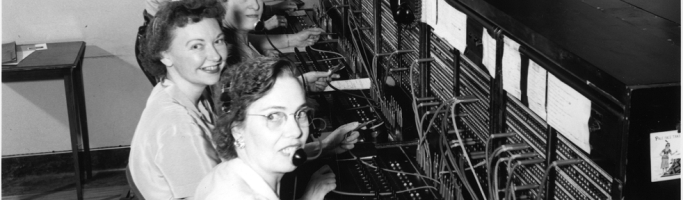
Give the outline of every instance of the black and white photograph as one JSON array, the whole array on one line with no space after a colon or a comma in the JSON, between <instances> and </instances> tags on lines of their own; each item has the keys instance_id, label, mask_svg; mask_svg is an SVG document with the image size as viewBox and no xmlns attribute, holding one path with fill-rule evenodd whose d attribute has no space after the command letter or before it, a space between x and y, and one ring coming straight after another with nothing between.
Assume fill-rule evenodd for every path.
<instances>
[{"instance_id":1,"label":"black and white photograph","mask_svg":"<svg viewBox=\"0 0 683 200\"><path fill-rule=\"evenodd\" d=\"M601 200L681 199L681 54L681 0L218 0L1 0L2 72L0 142L2 200L228 200L237 199L298 200Z\"/></svg>"}]
</instances>

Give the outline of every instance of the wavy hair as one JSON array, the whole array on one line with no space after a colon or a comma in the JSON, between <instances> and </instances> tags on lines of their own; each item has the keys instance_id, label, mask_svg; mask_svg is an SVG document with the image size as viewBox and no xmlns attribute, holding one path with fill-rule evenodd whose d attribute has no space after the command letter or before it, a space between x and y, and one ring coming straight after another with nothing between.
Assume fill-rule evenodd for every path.
<instances>
[{"instance_id":1,"label":"wavy hair","mask_svg":"<svg viewBox=\"0 0 683 200\"><path fill-rule=\"evenodd\" d=\"M221 96L224 96L218 104L225 106L226 110L218 119L212 134L215 143L220 156L226 159L231 159L237 156L234 144L235 139L232 135L232 128L245 121L247 108L254 102L260 99L264 96L271 90L277 79L284 77L298 77L294 72L292 63L288 61L269 57L259 57L242 63L238 66L229 68L224 71L221 78L221 84L225 85L226 89Z\"/></svg>"},{"instance_id":2,"label":"wavy hair","mask_svg":"<svg viewBox=\"0 0 683 200\"><path fill-rule=\"evenodd\" d=\"M172 31L176 28L180 28L184 27L188 24L195 23L207 18L212 18L216 20L223 31L222 19L225 14L224 8L217 0L183 0L181 1L174 1L162 4L152 21L147 27L144 44L142 47L142 58L144 63L142 67L152 75L158 78L165 76L167 72L166 67L161 61L162 57L160 53L168 50L173 39L174 35Z\"/></svg>"}]
</instances>

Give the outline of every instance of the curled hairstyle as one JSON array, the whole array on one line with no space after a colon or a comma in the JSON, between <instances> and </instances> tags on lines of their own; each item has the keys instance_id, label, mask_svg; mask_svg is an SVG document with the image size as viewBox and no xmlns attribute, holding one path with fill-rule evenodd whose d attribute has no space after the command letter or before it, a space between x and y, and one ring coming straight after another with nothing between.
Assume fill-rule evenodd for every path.
<instances>
[{"instance_id":1,"label":"curled hairstyle","mask_svg":"<svg viewBox=\"0 0 683 200\"><path fill-rule=\"evenodd\" d=\"M174 1L163 4L152 21L147 27L144 44L142 48L143 68L154 76L160 78L166 75L166 67L161 61L162 57L160 53L168 50L172 41L174 36L172 31L176 28L181 28L191 23L196 23L207 18L212 18L216 20L221 28L222 26L222 19L225 13L224 7L217 0L184 0L180 1Z\"/></svg>"},{"instance_id":2,"label":"curled hairstyle","mask_svg":"<svg viewBox=\"0 0 683 200\"><path fill-rule=\"evenodd\" d=\"M292 62L275 58L265 57L259 57L242 63L238 66L229 68L224 71L221 77L221 83L227 87L222 96L228 96L220 101L218 105L225 105L226 111L218 119L212 134L215 143L220 156L226 159L231 159L237 156L234 144L235 139L232 134L232 128L245 121L247 108L254 102L266 95L272 88L278 78L287 77L297 77L294 71Z\"/></svg>"}]
</instances>

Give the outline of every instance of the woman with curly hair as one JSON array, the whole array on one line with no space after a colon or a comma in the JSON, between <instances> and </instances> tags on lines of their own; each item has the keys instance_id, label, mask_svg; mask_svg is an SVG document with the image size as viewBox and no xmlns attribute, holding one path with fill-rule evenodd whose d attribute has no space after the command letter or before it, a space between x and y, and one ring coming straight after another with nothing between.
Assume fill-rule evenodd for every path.
<instances>
[{"instance_id":1,"label":"woman with curly hair","mask_svg":"<svg viewBox=\"0 0 683 200\"><path fill-rule=\"evenodd\" d=\"M152 85L156 85L158 81L143 65L145 64L142 57L142 52L144 48L146 31L148 26L153 26L153 21L154 17L160 8L165 4L172 1L179 1L177 0L143 0L145 7L143 11L143 24L138 29L135 45L135 53L138 64L140 66ZM265 27L269 30L284 25L279 22L283 17L274 15L276 14L281 15L285 12L290 10L297 9L296 4L290 0L286 0L279 3L264 7L264 12L269 11L268 13L264 13ZM226 2L228 0L221 0L222 2ZM265 16L271 17L266 19Z\"/></svg>"},{"instance_id":2,"label":"woman with curly hair","mask_svg":"<svg viewBox=\"0 0 683 200\"><path fill-rule=\"evenodd\" d=\"M161 81L152 90L141 116L132 140L129 161L130 176L145 199L190 199L201 179L221 160L211 141L211 132L214 122L211 106L202 95L205 88L218 82L221 72L225 65L228 52L220 22L224 12L223 8L214 1L203 1L185 0L169 2L156 13L153 26L147 27L143 56L146 70Z\"/></svg>"},{"instance_id":3,"label":"woman with curly hair","mask_svg":"<svg viewBox=\"0 0 683 200\"><path fill-rule=\"evenodd\" d=\"M298 149L303 148L309 134L311 109L306 106L304 90L292 68L292 63L282 60L262 57L241 64L240 66L226 69L223 76L224 80L229 80L229 86L225 92L229 99L225 102L227 109L225 114L220 116L213 132L213 140L222 159L227 160L217 166L201 182L195 195L199 199L279 199L280 180L285 173L295 170L297 164L293 158ZM314 173L303 199L321 199L330 191L336 187L334 175L327 165ZM324 146L351 149L356 139L350 139L337 136L331 136L329 140L323 141ZM337 130L332 135L341 135L356 127L358 123L352 123Z\"/></svg>"}]
</instances>

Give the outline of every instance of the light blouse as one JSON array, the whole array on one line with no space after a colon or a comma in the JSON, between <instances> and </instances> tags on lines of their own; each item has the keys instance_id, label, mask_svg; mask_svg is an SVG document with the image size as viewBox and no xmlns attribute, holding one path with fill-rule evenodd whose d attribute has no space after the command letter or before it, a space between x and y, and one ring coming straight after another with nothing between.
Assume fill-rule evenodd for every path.
<instances>
[{"instance_id":1,"label":"light blouse","mask_svg":"<svg viewBox=\"0 0 683 200\"><path fill-rule=\"evenodd\" d=\"M141 116L133 137L129 159L129 166L133 180L145 199L177 199L192 196L201 179L215 166L222 161L221 160L212 141L211 132L213 128L213 119L208 102L201 100L198 104L194 104L172 81L165 79L154 87Z\"/></svg>"},{"instance_id":2,"label":"light blouse","mask_svg":"<svg viewBox=\"0 0 683 200\"><path fill-rule=\"evenodd\" d=\"M279 200L278 196L272 188L268 185L264 179L260 176L242 160L238 158L235 158L218 165L203 179L197 188L195 195L196 200L218 200L241 199L249 200L253 199L266 200Z\"/></svg>"}]
</instances>

